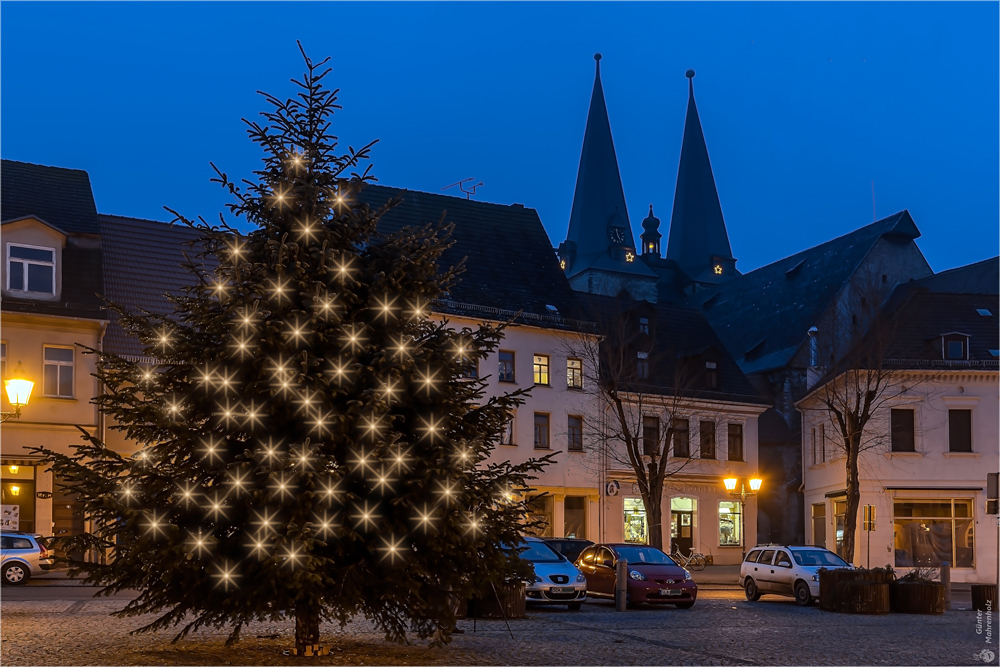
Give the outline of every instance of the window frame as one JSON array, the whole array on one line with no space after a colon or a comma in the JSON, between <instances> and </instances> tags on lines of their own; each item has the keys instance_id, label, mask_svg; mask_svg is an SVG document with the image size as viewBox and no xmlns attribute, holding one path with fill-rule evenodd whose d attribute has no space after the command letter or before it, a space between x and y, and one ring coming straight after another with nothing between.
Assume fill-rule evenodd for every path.
<instances>
[{"instance_id":1,"label":"window frame","mask_svg":"<svg viewBox=\"0 0 1000 667\"><path fill-rule=\"evenodd\" d=\"M671 442L672 448L672 456L679 458L691 458L690 435L690 419L682 417L675 417L671 419L672 438ZM684 453L678 453L679 436L683 434L684 449L680 450Z\"/></svg>"},{"instance_id":2,"label":"window frame","mask_svg":"<svg viewBox=\"0 0 1000 667\"><path fill-rule=\"evenodd\" d=\"M743 509L742 505L739 500L720 500L716 508L719 517L717 534L719 547L739 547L743 544L741 532L744 528L742 515ZM722 532L722 518L723 514L736 517L733 521L733 527L735 535L729 537L729 541L724 542ZM724 505L727 506L728 512L724 513L721 511Z\"/></svg>"},{"instance_id":3,"label":"window frame","mask_svg":"<svg viewBox=\"0 0 1000 667\"><path fill-rule=\"evenodd\" d=\"M43 344L42 349L43 354L42 393L43 397L62 399L75 399L75 382L76 378L75 367L75 346L70 346L54 344ZM67 349L71 351L73 355L73 359L69 362L57 360L50 360L46 358L45 353L47 349ZM65 367L70 367L71 379L70 384L71 394L67 395L58 393L61 382L62 371L60 369ZM56 366L56 393L49 393L46 381L46 370L48 366Z\"/></svg>"},{"instance_id":4,"label":"window frame","mask_svg":"<svg viewBox=\"0 0 1000 667\"><path fill-rule=\"evenodd\" d=\"M717 450L717 426L716 422L708 420L703 420L699 422L699 458L707 460L717 460L718 453ZM706 435L710 430L711 434L711 456L705 456ZM706 426L711 426L711 429L706 430Z\"/></svg>"},{"instance_id":5,"label":"window frame","mask_svg":"<svg viewBox=\"0 0 1000 667\"><path fill-rule=\"evenodd\" d=\"M567 389L578 390L583 390L583 364L582 359L571 357L567 359ZM580 365L577 367L570 366L574 362Z\"/></svg>"},{"instance_id":6,"label":"window frame","mask_svg":"<svg viewBox=\"0 0 1000 667\"><path fill-rule=\"evenodd\" d=\"M10 292L20 292L26 294L42 294L54 296L58 293L56 266L57 262L57 249L53 247L29 245L24 243L6 242L6 267L7 273L6 290ZM26 265L22 271L23 289L14 289L10 287L11 277L11 247L17 247L35 250L43 250L52 252L51 269L52 291L48 292L27 289L29 285L29 277L27 269L27 265L49 266L49 263L38 260L33 260L22 258L14 258L14 261Z\"/></svg>"},{"instance_id":7,"label":"window frame","mask_svg":"<svg viewBox=\"0 0 1000 667\"><path fill-rule=\"evenodd\" d=\"M567 415L567 451L583 451L583 435L584 421L583 416L579 415ZM573 419L578 420L579 427L577 430L572 423Z\"/></svg>"},{"instance_id":8,"label":"window frame","mask_svg":"<svg viewBox=\"0 0 1000 667\"><path fill-rule=\"evenodd\" d=\"M660 421L659 417L654 415L643 415L641 422L641 438L643 455L649 456L658 455L659 451Z\"/></svg>"},{"instance_id":9,"label":"window frame","mask_svg":"<svg viewBox=\"0 0 1000 667\"><path fill-rule=\"evenodd\" d=\"M948 453L975 453L974 444L973 411L971 408L952 408L948 407ZM963 413L968 415L967 449L956 449L955 437L956 425L952 416L958 413Z\"/></svg>"},{"instance_id":10,"label":"window frame","mask_svg":"<svg viewBox=\"0 0 1000 667\"><path fill-rule=\"evenodd\" d=\"M512 410L509 414L508 418L504 426L504 430L501 436L500 444L506 446L516 446L515 435L516 431L515 426L516 410Z\"/></svg>"},{"instance_id":11,"label":"window frame","mask_svg":"<svg viewBox=\"0 0 1000 667\"><path fill-rule=\"evenodd\" d=\"M533 354L533 384L536 386L550 386L551 374L551 359L550 355L540 354Z\"/></svg>"},{"instance_id":12,"label":"window frame","mask_svg":"<svg viewBox=\"0 0 1000 667\"><path fill-rule=\"evenodd\" d=\"M915 412L913 408L890 408L890 451L893 453L916 453ZM908 434L902 431L905 431L905 427L897 425L896 416L903 418L903 413L909 413ZM908 442L903 442L899 439L904 439L908 435Z\"/></svg>"},{"instance_id":13,"label":"window frame","mask_svg":"<svg viewBox=\"0 0 1000 667\"><path fill-rule=\"evenodd\" d=\"M498 382L516 383L516 355L515 351L509 350L498 350ZM509 374L504 372L505 364L504 355L510 355L509 366Z\"/></svg>"},{"instance_id":14,"label":"window frame","mask_svg":"<svg viewBox=\"0 0 1000 667\"><path fill-rule=\"evenodd\" d=\"M649 334L649 317L639 317L639 334Z\"/></svg>"},{"instance_id":15,"label":"window frame","mask_svg":"<svg viewBox=\"0 0 1000 667\"><path fill-rule=\"evenodd\" d=\"M936 522L943 521L950 521L951 552L950 559L951 567L966 570L975 570L977 566L976 542L978 537L977 532L976 501L974 497L953 497L935 498L921 497L917 498L897 497L892 498L892 508L893 544L894 549L893 560L893 567L917 567L917 565L896 565L899 550L896 546L897 519L910 522L923 520ZM908 504L916 505L923 504L940 505L947 502L950 507L950 516L920 515L896 516L897 505ZM957 531L959 521L968 522L971 530L972 542L971 551L971 565L965 566L958 566L958 538ZM967 516L956 516L956 506L960 503L968 508L969 512ZM932 566L938 566L932 562Z\"/></svg>"},{"instance_id":16,"label":"window frame","mask_svg":"<svg viewBox=\"0 0 1000 667\"><path fill-rule=\"evenodd\" d=\"M745 436L743 424L730 421L727 425L727 460L741 462L745 462ZM739 457L735 459L733 455L734 447L734 436L738 434L739 438Z\"/></svg>"},{"instance_id":17,"label":"window frame","mask_svg":"<svg viewBox=\"0 0 1000 667\"><path fill-rule=\"evenodd\" d=\"M645 380L649 378L649 363L648 358L649 354L648 352L638 351L636 359L636 371L637 379Z\"/></svg>"},{"instance_id":18,"label":"window frame","mask_svg":"<svg viewBox=\"0 0 1000 667\"><path fill-rule=\"evenodd\" d=\"M7 352L8 342L5 340L0 340L0 379L6 379L7 363Z\"/></svg>"},{"instance_id":19,"label":"window frame","mask_svg":"<svg viewBox=\"0 0 1000 667\"><path fill-rule=\"evenodd\" d=\"M539 412L535 412L533 420L534 449L552 450L551 435L551 417L550 413ZM542 424L539 423L539 418L544 418L544 445L540 445L540 432L539 428Z\"/></svg>"}]
</instances>

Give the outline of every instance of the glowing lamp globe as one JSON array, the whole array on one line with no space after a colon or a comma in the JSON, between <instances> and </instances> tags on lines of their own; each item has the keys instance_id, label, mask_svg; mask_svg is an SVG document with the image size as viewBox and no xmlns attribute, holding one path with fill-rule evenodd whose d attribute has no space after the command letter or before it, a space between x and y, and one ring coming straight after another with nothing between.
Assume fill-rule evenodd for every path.
<instances>
[{"instance_id":1,"label":"glowing lamp globe","mask_svg":"<svg viewBox=\"0 0 1000 667\"><path fill-rule=\"evenodd\" d=\"M18 408L27 405L34 383L25 378L20 362L18 362L18 366L11 378L4 381L4 383L9 402L13 407Z\"/></svg>"},{"instance_id":2,"label":"glowing lamp globe","mask_svg":"<svg viewBox=\"0 0 1000 667\"><path fill-rule=\"evenodd\" d=\"M734 477L730 477L724 479L725 488L729 491L734 491L738 480Z\"/></svg>"},{"instance_id":3,"label":"glowing lamp globe","mask_svg":"<svg viewBox=\"0 0 1000 667\"><path fill-rule=\"evenodd\" d=\"M762 484L762 480L758 478L753 478L749 480L749 484L751 489L754 493L758 492Z\"/></svg>"}]
</instances>

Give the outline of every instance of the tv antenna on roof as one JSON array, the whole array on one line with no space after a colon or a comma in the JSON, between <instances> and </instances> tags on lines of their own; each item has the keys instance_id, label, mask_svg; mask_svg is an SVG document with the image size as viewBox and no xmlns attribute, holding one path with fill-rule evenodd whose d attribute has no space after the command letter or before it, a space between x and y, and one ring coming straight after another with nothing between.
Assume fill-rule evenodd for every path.
<instances>
[{"instance_id":1,"label":"tv antenna on roof","mask_svg":"<svg viewBox=\"0 0 1000 667\"><path fill-rule=\"evenodd\" d=\"M467 186L471 189L464 189L463 184L476 179L474 177L470 177L440 189L442 191L458 186L461 191L467 195L467 199L471 199L471 195L474 194L477 188L485 185L481 180L476 185Z\"/></svg>"}]
</instances>

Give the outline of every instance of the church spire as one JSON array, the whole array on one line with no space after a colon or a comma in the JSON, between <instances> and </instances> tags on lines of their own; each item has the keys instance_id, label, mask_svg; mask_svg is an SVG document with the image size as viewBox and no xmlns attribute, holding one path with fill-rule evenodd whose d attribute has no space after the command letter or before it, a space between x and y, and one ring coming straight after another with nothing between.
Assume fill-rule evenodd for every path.
<instances>
[{"instance_id":1,"label":"church spire","mask_svg":"<svg viewBox=\"0 0 1000 667\"><path fill-rule=\"evenodd\" d=\"M693 92L694 70L685 72L689 82L689 95L667 247L667 258L675 261L690 278L699 282L716 282L735 273L735 266L727 231Z\"/></svg>"},{"instance_id":2,"label":"church spire","mask_svg":"<svg viewBox=\"0 0 1000 667\"><path fill-rule=\"evenodd\" d=\"M596 63L594 84L579 166L566 243L561 247L560 256L570 277L588 268L594 268L646 275L647 271L635 262L636 250L627 210L602 84L600 66L601 54L594 55Z\"/></svg>"}]
</instances>

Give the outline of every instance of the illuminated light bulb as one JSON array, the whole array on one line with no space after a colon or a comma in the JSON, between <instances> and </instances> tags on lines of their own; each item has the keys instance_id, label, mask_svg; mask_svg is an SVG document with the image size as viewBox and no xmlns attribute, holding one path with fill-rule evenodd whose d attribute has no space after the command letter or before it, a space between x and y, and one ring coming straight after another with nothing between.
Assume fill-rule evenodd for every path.
<instances>
[{"instance_id":1,"label":"illuminated light bulb","mask_svg":"<svg viewBox=\"0 0 1000 667\"><path fill-rule=\"evenodd\" d=\"M235 568L229 564L222 566L217 566L217 573L212 575L213 577L219 580L216 585L223 585L226 590L228 590L229 586L235 586L235 580L239 575L235 573Z\"/></svg>"}]
</instances>

